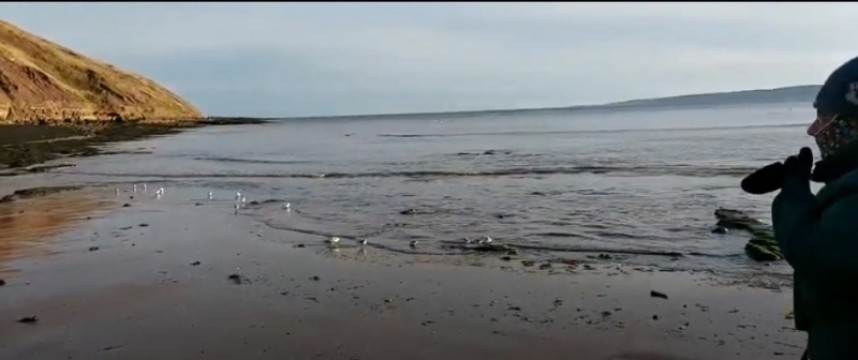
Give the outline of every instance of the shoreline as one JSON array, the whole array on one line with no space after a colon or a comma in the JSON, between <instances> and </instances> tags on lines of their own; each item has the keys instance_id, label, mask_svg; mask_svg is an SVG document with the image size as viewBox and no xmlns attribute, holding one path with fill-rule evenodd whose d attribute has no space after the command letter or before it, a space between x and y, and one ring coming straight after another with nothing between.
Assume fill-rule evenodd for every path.
<instances>
[{"instance_id":1,"label":"shoreline","mask_svg":"<svg viewBox=\"0 0 858 360\"><path fill-rule=\"evenodd\" d=\"M124 191L118 199L109 185L48 194L0 204L0 211L6 217L0 241L0 277L6 281L0 292L0 352L2 358L28 359L45 358L228 358L427 359L443 357L453 359L494 358L657 360L744 358L773 359L800 357L805 335L795 331L785 315L791 305L791 291L718 284L712 275L682 271L618 272L611 260L596 264L592 269L573 273L550 273L510 263L496 267L490 256L459 256L463 264L439 263L431 257L392 254L360 247L327 248L324 237L273 229L241 213L235 215L227 203L200 203L194 198L200 189L170 188L161 200ZM16 320L35 315L39 321L26 325ZM470 258L485 260L485 266L466 265ZM651 290L665 294L667 299L651 295Z\"/></svg>"},{"instance_id":2,"label":"shoreline","mask_svg":"<svg viewBox=\"0 0 858 360\"><path fill-rule=\"evenodd\" d=\"M175 134L185 130L207 126L219 126L265 124L273 119L241 117L209 117L198 120L179 122L132 121L118 122L96 121L71 123L51 122L42 124L32 123L16 123L0 124L0 177L47 171L53 168L74 165L37 166L49 161L63 158L86 157L107 154L98 147L109 143L138 140L153 136L168 135Z\"/></svg>"}]
</instances>

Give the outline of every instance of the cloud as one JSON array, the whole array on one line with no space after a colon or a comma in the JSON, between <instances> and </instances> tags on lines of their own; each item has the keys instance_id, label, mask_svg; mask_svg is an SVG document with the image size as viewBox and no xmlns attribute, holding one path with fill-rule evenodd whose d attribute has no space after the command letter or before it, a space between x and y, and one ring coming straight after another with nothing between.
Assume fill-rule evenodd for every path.
<instances>
[{"instance_id":1,"label":"cloud","mask_svg":"<svg viewBox=\"0 0 858 360\"><path fill-rule=\"evenodd\" d=\"M563 106L618 101L634 98L820 83L834 68L856 55L850 41L843 37L858 6L848 3L446 3L139 3L19 4L3 3L0 7L5 19L59 43L162 82L212 114L290 116L466 110L515 107Z\"/></svg>"}]
</instances>

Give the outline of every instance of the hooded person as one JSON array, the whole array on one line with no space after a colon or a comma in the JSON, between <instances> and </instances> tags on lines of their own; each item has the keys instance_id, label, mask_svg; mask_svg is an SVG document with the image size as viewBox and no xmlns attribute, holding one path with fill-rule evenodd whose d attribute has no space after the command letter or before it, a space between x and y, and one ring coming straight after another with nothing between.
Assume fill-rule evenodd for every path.
<instances>
[{"instance_id":1,"label":"hooded person","mask_svg":"<svg viewBox=\"0 0 858 360\"><path fill-rule=\"evenodd\" d=\"M796 329L809 333L804 359L820 360L841 359L858 359L858 57L844 64L832 73L821 88L814 103L818 117L807 129L808 135L814 137L822 158L813 167L813 154L809 148L802 148L798 155L789 157L784 163L785 174L782 186L772 205L772 219L775 237L786 260L794 270L793 292ZM814 195L811 191L810 180L826 184Z\"/></svg>"}]
</instances>

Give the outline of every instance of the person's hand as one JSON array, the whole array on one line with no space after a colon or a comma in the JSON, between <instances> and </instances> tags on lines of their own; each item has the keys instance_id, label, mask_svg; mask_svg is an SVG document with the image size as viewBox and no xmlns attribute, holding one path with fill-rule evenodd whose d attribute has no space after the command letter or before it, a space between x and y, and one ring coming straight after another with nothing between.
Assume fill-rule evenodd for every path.
<instances>
[{"instance_id":1,"label":"person's hand","mask_svg":"<svg viewBox=\"0 0 858 360\"><path fill-rule=\"evenodd\" d=\"M790 156L784 163L784 170L785 174L784 181L784 185L789 182L805 187L805 185L809 191L809 187L811 172L813 165L813 155L812 150L808 147L803 147L797 155Z\"/></svg>"}]
</instances>

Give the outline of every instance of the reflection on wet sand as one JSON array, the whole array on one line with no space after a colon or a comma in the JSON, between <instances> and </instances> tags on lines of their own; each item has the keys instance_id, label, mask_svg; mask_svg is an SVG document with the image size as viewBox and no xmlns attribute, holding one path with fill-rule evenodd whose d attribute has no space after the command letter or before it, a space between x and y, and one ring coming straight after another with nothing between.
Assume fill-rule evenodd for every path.
<instances>
[{"instance_id":1,"label":"reflection on wet sand","mask_svg":"<svg viewBox=\"0 0 858 360\"><path fill-rule=\"evenodd\" d=\"M105 208L112 203L96 197L91 193L80 191L53 194L41 197L20 200L9 203L0 204L0 273L13 271L8 266L8 262L17 258L48 255L52 253L42 246L48 242L57 234L78 224L97 211Z\"/></svg>"}]
</instances>

